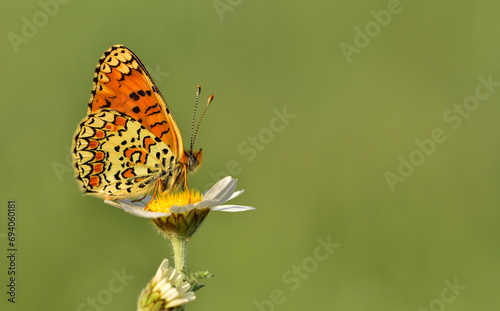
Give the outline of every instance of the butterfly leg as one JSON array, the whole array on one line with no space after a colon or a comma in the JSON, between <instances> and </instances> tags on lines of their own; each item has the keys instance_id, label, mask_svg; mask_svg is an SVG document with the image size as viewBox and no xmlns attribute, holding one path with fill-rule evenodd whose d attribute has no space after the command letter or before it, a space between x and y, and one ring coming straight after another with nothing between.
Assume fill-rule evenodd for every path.
<instances>
[{"instance_id":1,"label":"butterfly leg","mask_svg":"<svg viewBox=\"0 0 500 311\"><path fill-rule=\"evenodd\" d=\"M187 166L184 165L182 169L183 177L183 188L187 190L188 191L189 191L187 177L188 173Z\"/></svg>"},{"instance_id":2,"label":"butterfly leg","mask_svg":"<svg viewBox=\"0 0 500 311\"><path fill-rule=\"evenodd\" d=\"M145 195L143 196L131 201L132 202L139 202L146 198L148 196Z\"/></svg>"},{"instance_id":3,"label":"butterfly leg","mask_svg":"<svg viewBox=\"0 0 500 311\"><path fill-rule=\"evenodd\" d=\"M160 179L158 179L154 188L154 191L152 197L153 199L157 197L157 195L165 191L166 187L165 188L165 183Z\"/></svg>"}]
</instances>

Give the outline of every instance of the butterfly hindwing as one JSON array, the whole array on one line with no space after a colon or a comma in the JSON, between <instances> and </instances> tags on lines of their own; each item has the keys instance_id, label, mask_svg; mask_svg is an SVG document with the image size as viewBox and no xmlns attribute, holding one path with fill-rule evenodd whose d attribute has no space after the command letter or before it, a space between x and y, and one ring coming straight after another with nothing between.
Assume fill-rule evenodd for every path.
<instances>
[{"instance_id":1,"label":"butterfly hindwing","mask_svg":"<svg viewBox=\"0 0 500 311\"><path fill-rule=\"evenodd\" d=\"M169 168L173 167L175 157L169 147L138 122L126 115L112 110L103 110L97 113L88 115L81 124L74 143L74 149L76 165L78 172L78 178L88 192L109 199L118 199L142 196L150 192L154 188L156 180L161 179L167 182L172 173L169 174Z\"/></svg>"}]
</instances>

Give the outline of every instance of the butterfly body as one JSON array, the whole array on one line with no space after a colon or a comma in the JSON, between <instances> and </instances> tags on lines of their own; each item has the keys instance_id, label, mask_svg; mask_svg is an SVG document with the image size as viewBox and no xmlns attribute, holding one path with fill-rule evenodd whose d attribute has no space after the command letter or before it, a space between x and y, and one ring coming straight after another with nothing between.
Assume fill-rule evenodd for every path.
<instances>
[{"instance_id":1,"label":"butterfly body","mask_svg":"<svg viewBox=\"0 0 500 311\"><path fill-rule=\"evenodd\" d=\"M161 93L144 66L133 52L121 45L114 45L105 52L99 61L94 76L92 93L89 103L87 115L80 123L73 141L73 159L77 180L85 192L110 200L135 198L149 194L156 188L172 191L186 185L187 173L196 169L201 163L202 151L185 151L179 129Z\"/></svg>"}]
</instances>

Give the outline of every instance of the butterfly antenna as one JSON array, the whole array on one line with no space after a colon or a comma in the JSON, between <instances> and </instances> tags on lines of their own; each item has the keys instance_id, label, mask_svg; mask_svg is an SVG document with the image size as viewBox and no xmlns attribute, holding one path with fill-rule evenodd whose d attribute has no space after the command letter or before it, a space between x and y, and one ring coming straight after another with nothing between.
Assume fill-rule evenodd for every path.
<instances>
[{"instance_id":1,"label":"butterfly antenna","mask_svg":"<svg viewBox=\"0 0 500 311\"><path fill-rule=\"evenodd\" d=\"M190 149L192 152L193 148L195 139L194 127L197 109L198 105L199 97L201 93L201 86L199 85L197 85L196 94L196 99L194 107L193 115L192 120L191 130L190 139Z\"/></svg>"},{"instance_id":2,"label":"butterfly antenna","mask_svg":"<svg viewBox=\"0 0 500 311\"><path fill-rule=\"evenodd\" d=\"M198 122L196 129L192 138L191 145L191 151L195 143L194 142L195 140L201 125L203 119L209 106L213 100L214 99L214 95L210 95L208 98L207 102L203 111Z\"/></svg>"}]
</instances>

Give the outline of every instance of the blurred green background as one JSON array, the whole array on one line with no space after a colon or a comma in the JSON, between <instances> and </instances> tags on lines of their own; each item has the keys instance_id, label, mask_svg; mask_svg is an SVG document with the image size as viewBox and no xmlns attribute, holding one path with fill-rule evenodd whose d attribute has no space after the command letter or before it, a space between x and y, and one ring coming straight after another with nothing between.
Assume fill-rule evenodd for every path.
<instances>
[{"instance_id":1,"label":"blurred green background","mask_svg":"<svg viewBox=\"0 0 500 311\"><path fill-rule=\"evenodd\" d=\"M204 189L226 174L228 167L246 192L231 203L255 206L257 211L241 213L211 213L189 245L188 265L192 270L208 269L216 275L187 307L191 310L499 310L500 166L500 39L499 2L490 1L334 1L328 2L219 0L215 1L32 1L3 2L0 21L3 37L0 48L2 201L0 216L1 310L135 310L137 296L164 258L170 256L169 246L146 221L125 213L79 191L72 172L69 149L77 124L85 116L95 66L102 53L111 45L121 43L132 49L151 70L187 140L197 83L203 85L203 101L212 92L215 96L196 143L206 151L202 168L189 179L192 187ZM17 201L17 293L15 305L7 301L7 200ZM113 294L109 286L118 273L128 277Z\"/></svg>"}]
</instances>

